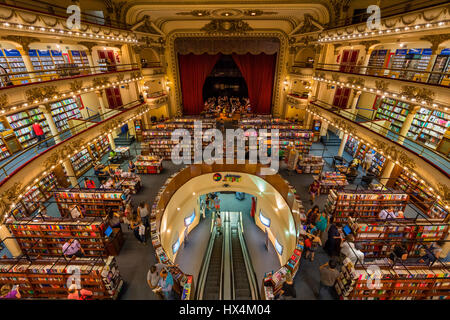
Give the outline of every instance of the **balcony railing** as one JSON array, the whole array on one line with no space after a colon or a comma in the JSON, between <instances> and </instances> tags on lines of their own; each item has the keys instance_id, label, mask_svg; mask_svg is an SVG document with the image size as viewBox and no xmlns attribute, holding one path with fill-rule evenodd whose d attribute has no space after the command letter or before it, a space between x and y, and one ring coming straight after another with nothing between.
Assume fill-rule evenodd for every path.
<instances>
[{"instance_id":1,"label":"balcony railing","mask_svg":"<svg viewBox=\"0 0 450 320\"><path fill-rule=\"evenodd\" d=\"M0 166L0 182L2 181L14 172L19 167L49 148L57 144L55 142L55 138L59 140L58 144L70 138L75 134L88 128L87 124L84 121L71 128L59 132L58 136L54 136L49 133L47 134L45 139L26 148L3 161ZM135 100L116 109L107 109L107 111L101 115L96 115L84 120L100 123L106 121L118 114L136 106L143 104L141 100Z\"/></svg>"},{"instance_id":2,"label":"balcony railing","mask_svg":"<svg viewBox=\"0 0 450 320\"><path fill-rule=\"evenodd\" d=\"M60 6L55 4L54 1L52 3L40 0L35 0L31 1L27 0L10 0L8 4L0 4L4 6L23 9L39 13L61 17L66 18L70 16L67 12L67 7ZM81 13L81 22L84 23L95 24L119 29L123 29L128 30L130 26L120 21L113 19L107 18L100 16L87 13L82 10Z\"/></svg>"},{"instance_id":3,"label":"balcony railing","mask_svg":"<svg viewBox=\"0 0 450 320\"><path fill-rule=\"evenodd\" d=\"M425 145L419 141L414 140L406 136L402 136L397 133L373 120L349 111L346 109L341 109L319 100L311 101L311 104L318 106L343 117L351 121L359 123L364 123L364 126L375 132L387 132L384 137L392 141L397 142L402 139L403 141L402 145L427 161L432 163L442 171L443 171L450 175L450 159L445 155Z\"/></svg>"},{"instance_id":4,"label":"balcony railing","mask_svg":"<svg viewBox=\"0 0 450 320\"><path fill-rule=\"evenodd\" d=\"M71 64L65 64L63 65L58 65L51 69L9 73L5 71L1 66L0 69L0 89L10 87L24 85L41 82L66 79L83 76L95 75L116 72L139 70L139 64L117 64L105 66L83 67Z\"/></svg>"},{"instance_id":5,"label":"balcony railing","mask_svg":"<svg viewBox=\"0 0 450 320\"><path fill-rule=\"evenodd\" d=\"M450 86L450 73L448 72L426 71L409 68L386 68L370 66L351 65L329 64L318 64L315 71L330 71L350 74L365 75L390 79L397 79L414 82L433 85L437 85L446 87Z\"/></svg>"},{"instance_id":6,"label":"balcony railing","mask_svg":"<svg viewBox=\"0 0 450 320\"><path fill-rule=\"evenodd\" d=\"M448 3L448 1L444 0L429 0L425 1L421 0L407 0L394 4L390 4L380 7L380 13L382 19L391 17L397 15L406 13L417 10L420 10ZM364 22L366 22L369 16L369 15L366 11L367 6L362 8L364 11L363 13L355 14L350 13L349 17L341 19L329 24L327 30L336 28L343 27Z\"/></svg>"}]
</instances>

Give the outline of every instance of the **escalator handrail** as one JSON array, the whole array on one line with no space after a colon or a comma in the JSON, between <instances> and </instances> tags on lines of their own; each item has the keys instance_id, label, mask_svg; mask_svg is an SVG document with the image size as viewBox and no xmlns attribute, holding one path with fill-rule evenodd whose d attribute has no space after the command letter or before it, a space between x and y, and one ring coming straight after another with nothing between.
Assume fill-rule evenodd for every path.
<instances>
[{"instance_id":1,"label":"escalator handrail","mask_svg":"<svg viewBox=\"0 0 450 320\"><path fill-rule=\"evenodd\" d=\"M253 267L245 240L243 236L242 221L242 212L240 212L239 215L240 222L238 224L238 234L241 247L245 265L247 273L247 276L252 297L252 300L259 300L259 293L256 274Z\"/></svg>"},{"instance_id":2,"label":"escalator handrail","mask_svg":"<svg viewBox=\"0 0 450 320\"><path fill-rule=\"evenodd\" d=\"M212 221L212 229L207 250L204 257L202 265L200 270L197 290L196 293L196 300L202 300L207 277L208 275L209 266L213 248L216 237L216 233L217 231L215 226L214 225L215 220L213 214Z\"/></svg>"}]
</instances>

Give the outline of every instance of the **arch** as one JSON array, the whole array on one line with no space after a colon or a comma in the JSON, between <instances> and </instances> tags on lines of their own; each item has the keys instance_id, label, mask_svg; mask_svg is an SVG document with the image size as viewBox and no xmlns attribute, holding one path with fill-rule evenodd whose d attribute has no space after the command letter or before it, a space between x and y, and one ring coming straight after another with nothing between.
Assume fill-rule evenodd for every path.
<instances>
[{"instance_id":1,"label":"arch","mask_svg":"<svg viewBox=\"0 0 450 320\"><path fill-rule=\"evenodd\" d=\"M314 59L315 54L313 48L309 47L306 47L299 50L299 51L295 56L294 63L308 63L308 62L310 58Z\"/></svg>"},{"instance_id":2,"label":"arch","mask_svg":"<svg viewBox=\"0 0 450 320\"><path fill-rule=\"evenodd\" d=\"M158 54L154 49L150 48L143 48L140 53L140 55L141 59L145 59L147 62L148 63L158 63L160 62L160 58Z\"/></svg>"}]
</instances>

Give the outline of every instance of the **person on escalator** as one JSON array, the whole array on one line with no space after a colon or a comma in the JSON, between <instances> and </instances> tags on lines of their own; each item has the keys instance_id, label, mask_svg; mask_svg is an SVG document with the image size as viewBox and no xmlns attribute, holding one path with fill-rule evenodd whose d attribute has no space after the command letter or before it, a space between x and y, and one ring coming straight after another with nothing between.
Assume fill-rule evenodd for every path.
<instances>
[{"instance_id":1,"label":"person on escalator","mask_svg":"<svg viewBox=\"0 0 450 320\"><path fill-rule=\"evenodd\" d=\"M220 236L222 234L221 230L222 222L221 217L219 213L218 212L215 220L215 222L217 231Z\"/></svg>"}]
</instances>

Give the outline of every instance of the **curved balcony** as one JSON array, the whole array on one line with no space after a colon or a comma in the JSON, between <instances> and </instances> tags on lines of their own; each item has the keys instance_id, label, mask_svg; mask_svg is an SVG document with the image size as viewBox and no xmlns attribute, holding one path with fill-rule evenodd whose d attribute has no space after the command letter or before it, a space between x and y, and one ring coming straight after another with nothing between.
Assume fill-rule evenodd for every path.
<instances>
[{"instance_id":1,"label":"curved balcony","mask_svg":"<svg viewBox=\"0 0 450 320\"><path fill-rule=\"evenodd\" d=\"M324 64L317 64L316 71L333 72L346 74L370 76L370 77L381 78L392 80L400 80L405 82L420 83L428 86L448 88L450 85L450 73L448 72L424 71L412 69L398 68L384 68L369 66L348 65L332 64Z\"/></svg>"},{"instance_id":2,"label":"curved balcony","mask_svg":"<svg viewBox=\"0 0 450 320\"><path fill-rule=\"evenodd\" d=\"M48 135L45 140L36 143L7 159L0 165L0 189L4 192L3 185L9 185L9 180L19 181L25 186L33 181L34 177L39 175L46 170L49 170L43 165L50 154L54 155L60 152L61 156L66 153L68 147L73 151L80 148L82 144L88 143L102 135L104 135L118 126L123 122L126 122L138 114L148 110L147 104L137 100L116 109L109 109L100 116L104 119L99 119L98 115L82 121L68 129L60 132L58 136ZM20 180L15 178L20 175ZM55 137L59 142L55 143Z\"/></svg>"},{"instance_id":3,"label":"curved balcony","mask_svg":"<svg viewBox=\"0 0 450 320\"><path fill-rule=\"evenodd\" d=\"M381 153L387 158L406 169L414 171L420 176L426 179L435 191L439 192L445 198L445 190L450 189L450 161L446 156L416 141L392 131L376 121L356 115L344 109L339 109L322 101L317 100L311 101L307 110L317 116L327 121L332 125L345 132L355 136L376 151Z\"/></svg>"}]
</instances>

